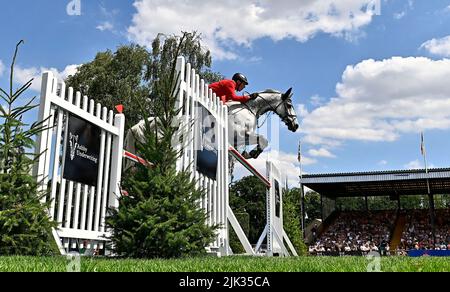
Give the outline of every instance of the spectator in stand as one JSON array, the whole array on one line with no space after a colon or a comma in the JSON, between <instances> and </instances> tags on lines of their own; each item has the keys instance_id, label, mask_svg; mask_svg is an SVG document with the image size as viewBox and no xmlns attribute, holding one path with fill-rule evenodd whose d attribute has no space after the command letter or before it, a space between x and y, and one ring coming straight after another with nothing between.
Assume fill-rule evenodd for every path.
<instances>
[{"instance_id":1,"label":"spectator in stand","mask_svg":"<svg viewBox=\"0 0 450 292\"><path fill-rule=\"evenodd\" d=\"M436 245L433 239L432 228L430 222L428 210L416 210L408 211L407 216L407 225L402 236L402 242L406 242L405 250L409 250L413 249L420 250L425 250L438 249L442 250L445 245L447 250L450 243L449 237L450 233L450 221L449 223L450 210L436 210L436 229L435 227Z\"/></svg>"},{"instance_id":2,"label":"spectator in stand","mask_svg":"<svg viewBox=\"0 0 450 292\"><path fill-rule=\"evenodd\" d=\"M393 228L396 215L394 211L366 212L351 212L341 213L337 219L319 239L316 244L322 244L336 246L334 254L366 254L371 251L379 251L378 247L383 241L388 242L390 237L390 233Z\"/></svg>"}]
</instances>

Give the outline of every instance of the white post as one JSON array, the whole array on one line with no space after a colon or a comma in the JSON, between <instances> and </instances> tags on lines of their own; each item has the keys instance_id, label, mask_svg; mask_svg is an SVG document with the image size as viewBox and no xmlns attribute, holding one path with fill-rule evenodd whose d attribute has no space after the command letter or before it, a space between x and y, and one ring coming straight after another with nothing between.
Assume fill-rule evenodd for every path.
<instances>
[{"instance_id":1,"label":"white post","mask_svg":"<svg viewBox=\"0 0 450 292\"><path fill-rule=\"evenodd\" d=\"M266 255L269 256L273 256L273 222L272 197L272 193L276 186L273 182L272 179L271 175L272 169L272 164L268 161L267 160L266 167L267 177L268 181L272 184L272 187L267 189L266 202L267 208L266 212L267 220L267 250Z\"/></svg>"},{"instance_id":2,"label":"white post","mask_svg":"<svg viewBox=\"0 0 450 292\"><path fill-rule=\"evenodd\" d=\"M174 105L177 110L184 106L184 90L186 89L185 74L185 61L184 57L178 57L176 65L176 71L179 76L178 84L179 91L176 104ZM180 156L177 162L177 170L182 172L183 168L183 156ZM176 146L175 148L178 155L182 150L182 144L177 140L175 142ZM182 123L179 125L181 130L183 125L182 120L182 111L180 111L177 117L179 123ZM179 136L174 138L178 140Z\"/></svg>"},{"instance_id":3,"label":"white post","mask_svg":"<svg viewBox=\"0 0 450 292\"><path fill-rule=\"evenodd\" d=\"M112 156L111 167L111 181L109 193L110 193L109 202L109 208L119 208L119 202L118 200L121 195L121 188L120 190L122 167L123 153L124 139L125 119L125 115L121 114L117 114L115 117L114 124L119 130L119 135L114 137L113 142Z\"/></svg>"},{"instance_id":4,"label":"white post","mask_svg":"<svg viewBox=\"0 0 450 292\"><path fill-rule=\"evenodd\" d=\"M39 157L38 163L34 166L33 173L40 185L39 191L45 191L47 187L45 183L45 179L48 175L48 170L46 171L45 167L47 159L50 159L49 154L47 151L47 141L49 129L43 131L37 136L36 145L36 153ZM48 128L49 126L49 120L51 104L50 100L50 96L53 91L53 87L57 85L54 83L54 78L52 72L45 72L42 77L41 91L40 104L39 112L38 121L44 121L41 127Z\"/></svg>"},{"instance_id":5,"label":"white post","mask_svg":"<svg viewBox=\"0 0 450 292\"><path fill-rule=\"evenodd\" d=\"M230 255L229 251L231 250L229 244L229 224L228 219L229 197L229 155L228 150L229 144L228 137L229 133L228 122L228 109L224 108L225 113L224 118L224 138L226 142L223 143L224 147L225 148L220 150L223 152L225 157L224 166L224 187L223 191L224 199L222 212L223 210L224 236L224 244L226 255Z\"/></svg>"}]
</instances>

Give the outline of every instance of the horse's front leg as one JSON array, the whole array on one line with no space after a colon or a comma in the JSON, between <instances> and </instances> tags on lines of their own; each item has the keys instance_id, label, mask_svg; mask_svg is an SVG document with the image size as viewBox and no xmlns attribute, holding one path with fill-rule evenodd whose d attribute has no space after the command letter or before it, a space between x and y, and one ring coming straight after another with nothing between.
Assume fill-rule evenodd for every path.
<instances>
[{"instance_id":1,"label":"horse's front leg","mask_svg":"<svg viewBox=\"0 0 450 292\"><path fill-rule=\"evenodd\" d=\"M255 133L249 133L247 132L246 146L247 145L257 145L254 149L249 152L251 153L244 152L243 154L244 158L248 159L252 158L253 159L257 159L263 151L267 148L268 144L268 140L263 136Z\"/></svg>"},{"instance_id":2,"label":"horse's front leg","mask_svg":"<svg viewBox=\"0 0 450 292\"><path fill-rule=\"evenodd\" d=\"M257 143L257 147L250 152L249 154L251 158L256 159L262 154L267 147L268 145L268 141L264 136L257 134L256 137Z\"/></svg>"}]
</instances>

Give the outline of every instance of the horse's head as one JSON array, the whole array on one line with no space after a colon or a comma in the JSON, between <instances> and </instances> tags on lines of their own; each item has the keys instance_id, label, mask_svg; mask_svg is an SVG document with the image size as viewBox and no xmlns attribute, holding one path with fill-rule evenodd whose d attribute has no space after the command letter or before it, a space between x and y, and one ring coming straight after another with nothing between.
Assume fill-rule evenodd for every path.
<instances>
[{"instance_id":1,"label":"horse's head","mask_svg":"<svg viewBox=\"0 0 450 292\"><path fill-rule=\"evenodd\" d=\"M292 87L286 93L282 93L278 91L272 89L268 89L264 91L257 93L257 98L245 105L251 110L250 111L255 114L257 118L270 111L276 113L279 117L286 125L290 131L295 132L299 129L299 125L297 121L297 117L292 101Z\"/></svg>"},{"instance_id":2,"label":"horse's head","mask_svg":"<svg viewBox=\"0 0 450 292\"><path fill-rule=\"evenodd\" d=\"M280 118L286 125L290 131L295 132L299 129L299 125L297 121L297 117L292 101L293 92L291 87L286 93L282 93L271 89L268 89L264 91L259 93L258 95L264 102L259 104L263 105L262 106L262 112L271 111L277 114ZM257 112L261 113L261 111Z\"/></svg>"},{"instance_id":3,"label":"horse's head","mask_svg":"<svg viewBox=\"0 0 450 292\"><path fill-rule=\"evenodd\" d=\"M286 93L282 94L281 99L282 101L278 107L277 105L276 112L284 123L285 123L290 131L295 132L298 130L299 126L297 119L297 115L294 108L292 101L292 95L293 97L292 88L290 88Z\"/></svg>"}]
</instances>

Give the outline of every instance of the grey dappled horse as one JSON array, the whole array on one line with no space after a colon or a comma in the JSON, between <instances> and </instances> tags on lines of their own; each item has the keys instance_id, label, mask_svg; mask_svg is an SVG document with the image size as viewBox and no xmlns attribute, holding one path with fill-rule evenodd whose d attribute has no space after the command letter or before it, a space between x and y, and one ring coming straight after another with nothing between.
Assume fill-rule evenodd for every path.
<instances>
[{"instance_id":1,"label":"grey dappled horse","mask_svg":"<svg viewBox=\"0 0 450 292\"><path fill-rule=\"evenodd\" d=\"M229 140L235 148L242 146L257 145L250 153L244 152L243 155L246 159L252 158L256 160L268 145L268 140L263 136L257 133L258 121L261 116L267 113L272 112L278 115L280 119L284 122L290 131L296 132L299 127L296 114L292 102L292 87L285 93L270 89L257 93L257 98L253 99L246 103L233 102L228 104L229 108Z\"/></svg>"},{"instance_id":2,"label":"grey dappled horse","mask_svg":"<svg viewBox=\"0 0 450 292\"><path fill-rule=\"evenodd\" d=\"M256 160L268 145L268 140L263 136L256 133L258 126L258 119L263 115L270 112L277 114L282 121L283 121L290 131L296 132L299 127L297 120L297 116L292 101L292 88L285 93L269 89L258 93L256 98L245 103L235 102L227 103L228 107L229 125L229 140L230 144L237 148L241 146L257 145L250 153L244 152L243 155L246 159L252 158ZM143 132L146 122L143 120L129 130L126 137L125 146L126 150L136 154L136 143L135 139L141 140L143 136ZM154 127L154 118L149 118L149 123L150 127Z\"/></svg>"}]
</instances>

